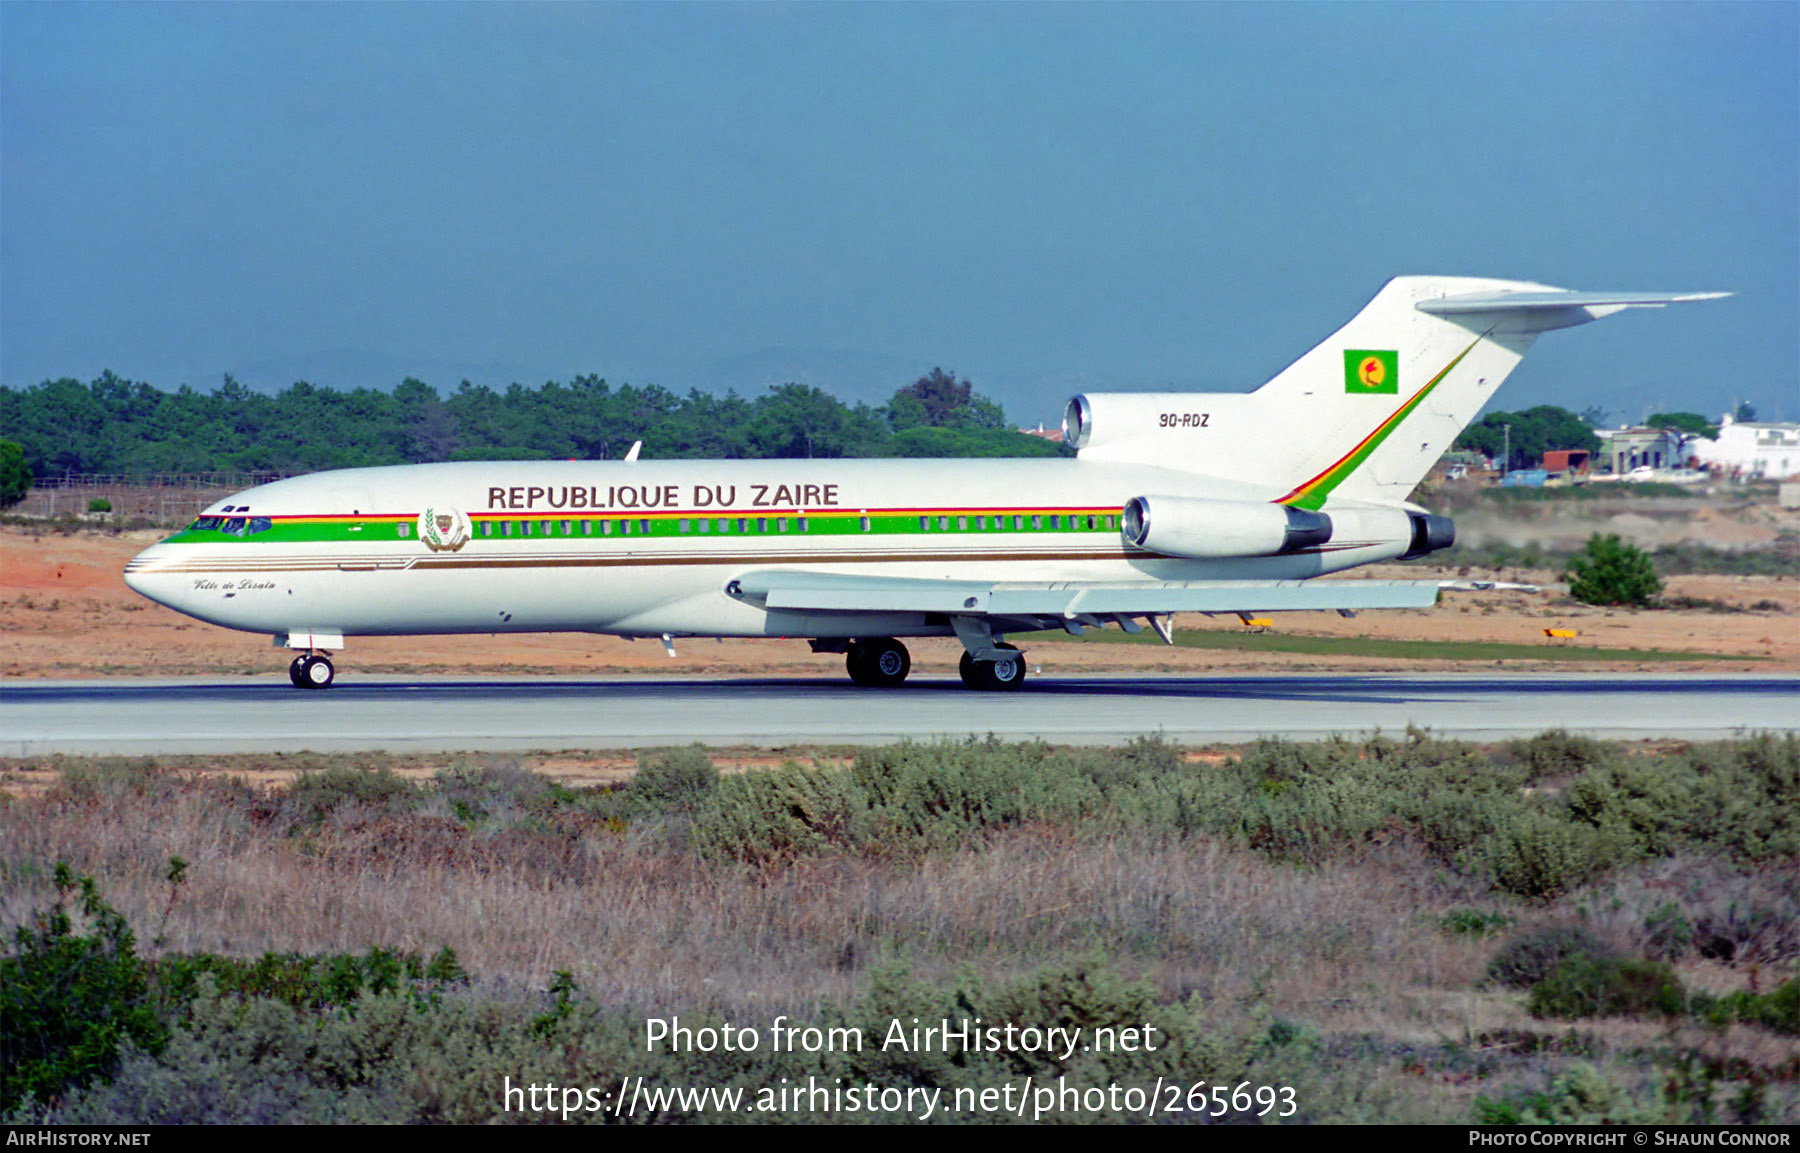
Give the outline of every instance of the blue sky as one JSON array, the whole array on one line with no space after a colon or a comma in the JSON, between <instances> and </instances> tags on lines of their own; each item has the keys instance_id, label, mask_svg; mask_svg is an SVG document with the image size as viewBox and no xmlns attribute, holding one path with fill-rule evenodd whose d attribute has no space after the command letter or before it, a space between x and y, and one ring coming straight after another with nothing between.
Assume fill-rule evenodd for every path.
<instances>
[{"instance_id":1,"label":"blue sky","mask_svg":"<svg viewBox=\"0 0 1800 1153\"><path fill-rule=\"evenodd\" d=\"M956 370L1023 422L1054 421L1075 389L1252 388L1344 322L1392 274L1423 272L1514 277L1585 289L1737 291L1732 300L1628 315L1543 339L1499 398L1501 408L1553 402L1635 418L1658 406L1716 412L1737 399L1800 420L1800 6L1794 3L1622 4L40 4L0 3L0 384L113 371L162 386L216 387L224 372L271 390L302 376L326 386L538 382L592 372L616 381L757 392L767 382L802 378L847 397L878 401L936 364Z\"/></svg>"}]
</instances>

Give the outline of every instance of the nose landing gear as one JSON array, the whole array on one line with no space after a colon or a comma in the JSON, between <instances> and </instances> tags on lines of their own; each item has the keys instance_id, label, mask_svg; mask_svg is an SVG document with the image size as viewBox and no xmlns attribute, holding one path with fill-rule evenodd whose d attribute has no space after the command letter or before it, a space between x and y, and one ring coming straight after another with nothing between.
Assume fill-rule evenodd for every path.
<instances>
[{"instance_id":1,"label":"nose landing gear","mask_svg":"<svg viewBox=\"0 0 1800 1153\"><path fill-rule=\"evenodd\" d=\"M327 655L307 653L296 657L290 665L290 679L297 688L321 690L331 687L335 676L335 668Z\"/></svg>"}]
</instances>

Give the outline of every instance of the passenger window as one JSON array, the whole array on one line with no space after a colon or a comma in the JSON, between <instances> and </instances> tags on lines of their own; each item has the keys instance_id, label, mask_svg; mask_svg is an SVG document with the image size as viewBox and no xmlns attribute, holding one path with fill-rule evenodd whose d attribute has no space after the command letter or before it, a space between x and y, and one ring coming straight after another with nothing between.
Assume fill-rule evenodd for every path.
<instances>
[{"instance_id":1,"label":"passenger window","mask_svg":"<svg viewBox=\"0 0 1800 1153\"><path fill-rule=\"evenodd\" d=\"M479 525L480 535L484 537L490 537L492 534L492 523L487 521L482 521Z\"/></svg>"},{"instance_id":2,"label":"passenger window","mask_svg":"<svg viewBox=\"0 0 1800 1153\"><path fill-rule=\"evenodd\" d=\"M1087 529L1092 531L1095 527L1095 518L1090 515L1087 519Z\"/></svg>"},{"instance_id":3,"label":"passenger window","mask_svg":"<svg viewBox=\"0 0 1800 1153\"><path fill-rule=\"evenodd\" d=\"M867 533L871 531L871 518L865 515L860 518L860 528L862 532Z\"/></svg>"},{"instance_id":4,"label":"passenger window","mask_svg":"<svg viewBox=\"0 0 1800 1153\"><path fill-rule=\"evenodd\" d=\"M737 524L737 530L741 533L748 531L748 518L739 518ZM759 531L762 531L760 527L759 525Z\"/></svg>"},{"instance_id":5,"label":"passenger window","mask_svg":"<svg viewBox=\"0 0 1800 1153\"><path fill-rule=\"evenodd\" d=\"M796 524L799 532L804 533L809 532L808 518L804 516L799 516L796 520ZM779 531L783 532L787 532L787 517L779 518Z\"/></svg>"},{"instance_id":6,"label":"passenger window","mask_svg":"<svg viewBox=\"0 0 1800 1153\"><path fill-rule=\"evenodd\" d=\"M1024 526L1024 519L1023 515L1015 515L1013 518L1013 526L1015 531L1023 530Z\"/></svg>"},{"instance_id":7,"label":"passenger window","mask_svg":"<svg viewBox=\"0 0 1800 1153\"><path fill-rule=\"evenodd\" d=\"M941 530L947 531L949 527L949 518L946 516L940 516L938 519L938 528Z\"/></svg>"},{"instance_id":8,"label":"passenger window","mask_svg":"<svg viewBox=\"0 0 1800 1153\"><path fill-rule=\"evenodd\" d=\"M1034 531L1043 529L1043 519L1041 514L1035 514L1031 516L1031 527Z\"/></svg>"},{"instance_id":9,"label":"passenger window","mask_svg":"<svg viewBox=\"0 0 1800 1153\"><path fill-rule=\"evenodd\" d=\"M929 531L930 527L929 517L921 516L919 522L921 531Z\"/></svg>"},{"instance_id":10,"label":"passenger window","mask_svg":"<svg viewBox=\"0 0 1800 1153\"><path fill-rule=\"evenodd\" d=\"M531 536L533 533L533 522L525 521L521 523L521 534L525 536Z\"/></svg>"},{"instance_id":11,"label":"passenger window","mask_svg":"<svg viewBox=\"0 0 1800 1153\"><path fill-rule=\"evenodd\" d=\"M400 522L396 525L397 531L397 535L401 538L409 538L412 525L408 523L404 522ZM254 520L252 523L252 532L258 531L254 526Z\"/></svg>"},{"instance_id":12,"label":"passenger window","mask_svg":"<svg viewBox=\"0 0 1800 1153\"><path fill-rule=\"evenodd\" d=\"M514 523L509 521L502 523L501 527L503 536L510 537L513 533Z\"/></svg>"},{"instance_id":13,"label":"passenger window","mask_svg":"<svg viewBox=\"0 0 1800 1153\"><path fill-rule=\"evenodd\" d=\"M956 518L958 531L968 531L968 520L967 516L959 516Z\"/></svg>"},{"instance_id":14,"label":"passenger window","mask_svg":"<svg viewBox=\"0 0 1800 1153\"><path fill-rule=\"evenodd\" d=\"M561 533L566 536L573 535L572 530L572 522L564 519L561 523Z\"/></svg>"},{"instance_id":15,"label":"passenger window","mask_svg":"<svg viewBox=\"0 0 1800 1153\"><path fill-rule=\"evenodd\" d=\"M613 522L609 521L601 521L601 529L602 535L611 535L613 531Z\"/></svg>"},{"instance_id":16,"label":"passenger window","mask_svg":"<svg viewBox=\"0 0 1800 1153\"><path fill-rule=\"evenodd\" d=\"M706 518L699 518L698 523L698 531L701 533L710 533L711 521Z\"/></svg>"},{"instance_id":17,"label":"passenger window","mask_svg":"<svg viewBox=\"0 0 1800 1153\"><path fill-rule=\"evenodd\" d=\"M678 522L678 531L681 533L688 533L690 530L690 520L687 518L680 518Z\"/></svg>"},{"instance_id":18,"label":"passenger window","mask_svg":"<svg viewBox=\"0 0 1800 1153\"><path fill-rule=\"evenodd\" d=\"M651 532L650 527L651 522L647 519L640 519L638 522L638 528L640 535L647 535Z\"/></svg>"},{"instance_id":19,"label":"passenger window","mask_svg":"<svg viewBox=\"0 0 1800 1153\"><path fill-rule=\"evenodd\" d=\"M730 530L730 520L727 518L719 518L717 527L719 532L727 534Z\"/></svg>"},{"instance_id":20,"label":"passenger window","mask_svg":"<svg viewBox=\"0 0 1800 1153\"><path fill-rule=\"evenodd\" d=\"M1111 530L1116 528L1113 515L1107 515L1104 518L1105 529Z\"/></svg>"}]
</instances>

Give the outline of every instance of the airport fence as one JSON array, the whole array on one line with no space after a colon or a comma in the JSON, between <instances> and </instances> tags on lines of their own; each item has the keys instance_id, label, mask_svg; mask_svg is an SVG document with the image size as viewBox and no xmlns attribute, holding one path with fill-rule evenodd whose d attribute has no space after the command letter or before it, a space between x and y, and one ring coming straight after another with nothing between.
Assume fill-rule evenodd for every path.
<instances>
[{"instance_id":1,"label":"airport fence","mask_svg":"<svg viewBox=\"0 0 1800 1153\"><path fill-rule=\"evenodd\" d=\"M271 471L248 472L211 472L188 474L130 475L89 474L39 478L22 502L9 511L16 516L53 519L68 516L87 516L94 501L103 500L111 507L106 517L173 525L189 521L208 506L230 493L283 478L287 473Z\"/></svg>"}]
</instances>

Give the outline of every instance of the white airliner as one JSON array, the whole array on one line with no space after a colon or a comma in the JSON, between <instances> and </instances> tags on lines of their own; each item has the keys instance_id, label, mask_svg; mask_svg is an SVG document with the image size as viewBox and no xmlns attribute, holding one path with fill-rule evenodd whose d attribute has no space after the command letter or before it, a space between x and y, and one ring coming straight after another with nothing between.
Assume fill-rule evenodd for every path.
<instances>
[{"instance_id":1,"label":"white airliner","mask_svg":"<svg viewBox=\"0 0 1800 1153\"><path fill-rule=\"evenodd\" d=\"M1170 613L1429 607L1440 592L1437 581L1314 580L1358 565L1422 555L1452 544L1454 527L1406 498L1542 332L1638 308L1729 295L1574 292L1528 282L1446 277L1396 277L1348 324L1253 393L1086 394L1069 401L1063 427L1077 459L667 461L448 463L333 471L274 482L232 495L128 564L124 579L142 595L212 624L273 635L277 646L300 650L289 670L296 686L322 690L335 678L329 653L353 636L575 631L653 638L704 636L808 638L816 652L845 652L851 679L871 687L900 685L912 663L899 637L955 636L963 643L962 680L972 689L1017 689L1027 666L1006 633L1149 623L1168 640Z\"/></svg>"}]
</instances>

